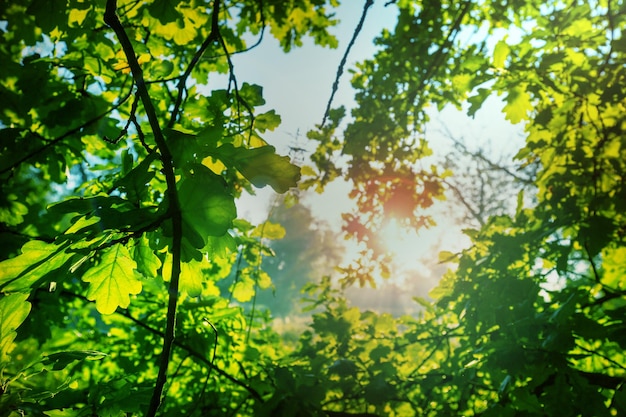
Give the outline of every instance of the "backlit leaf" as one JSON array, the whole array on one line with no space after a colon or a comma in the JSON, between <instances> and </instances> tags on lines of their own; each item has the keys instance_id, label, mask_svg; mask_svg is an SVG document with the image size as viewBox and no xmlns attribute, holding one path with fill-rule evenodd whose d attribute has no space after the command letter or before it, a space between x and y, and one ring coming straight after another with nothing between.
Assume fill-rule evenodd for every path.
<instances>
[{"instance_id":1,"label":"backlit leaf","mask_svg":"<svg viewBox=\"0 0 626 417\"><path fill-rule=\"evenodd\" d=\"M510 50L508 45L505 40L500 40L496 45L494 49L493 60L493 66L498 69L504 68L506 60L509 54Z\"/></svg>"},{"instance_id":2,"label":"backlit leaf","mask_svg":"<svg viewBox=\"0 0 626 417\"><path fill-rule=\"evenodd\" d=\"M114 313L117 307L126 308L130 305L130 295L140 293L143 285L136 275L135 268L137 267L136 262L132 259L128 250L124 245L118 244L104 250L99 262L86 271L81 280L90 283L87 294L87 298L92 301L95 301L97 310L102 314L110 314Z\"/></svg>"},{"instance_id":3,"label":"backlit leaf","mask_svg":"<svg viewBox=\"0 0 626 417\"><path fill-rule=\"evenodd\" d=\"M254 296L256 291L254 282L248 278L243 278L236 282L235 282L231 288L233 298L240 302L249 302Z\"/></svg>"},{"instance_id":4,"label":"backlit leaf","mask_svg":"<svg viewBox=\"0 0 626 417\"><path fill-rule=\"evenodd\" d=\"M264 238L273 240L282 239L285 235L286 231L279 223L274 223L267 221L257 226L251 233L250 236Z\"/></svg>"},{"instance_id":5,"label":"backlit leaf","mask_svg":"<svg viewBox=\"0 0 626 417\"><path fill-rule=\"evenodd\" d=\"M17 334L16 330L24 321L28 315L31 309L31 305L27 300L29 294L16 293L7 295L0 295L0 371L9 359L9 354L15 345L14 340Z\"/></svg>"},{"instance_id":6,"label":"backlit leaf","mask_svg":"<svg viewBox=\"0 0 626 417\"><path fill-rule=\"evenodd\" d=\"M274 110L271 111L257 115L254 121L254 125L257 130L262 133L268 130L272 131L281 124L281 117L276 114Z\"/></svg>"},{"instance_id":7,"label":"backlit leaf","mask_svg":"<svg viewBox=\"0 0 626 417\"><path fill-rule=\"evenodd\" d=\"M0 286L7 285L2 288L6 291L18 291L29 287L47 274L61 267L71 256L63 251L63 247L40 241L34 240L26 243L22 248L22 253L16 257L0 262Z\"/></svg>"},{"instance_id":8,"label":"backlit leaf","mask_svg":"<svg viewBox=\"0 0 626 417\"><path fill-rule=\"evenodd\" d=\"M225 145L217 149L231 158L234 164L244 177L245 177L255 186L261 188L269 184L277 193L285 193L289 188L297 186L297 183L300 178L300 168L290 163L289 157L276 155L274 146L265 146L258 148L251 149L241 148L235 148L231 145Z\"/></svg>"},{"instance_id":9,"label":"backlit leaf","mask_svg":"<svg viewBox=\"0 0 626 417\"><path fill-rule=\"evenodd\" d=\"M237 216L235 203L222 178L216 175L209 169L201 165L195 165L193 173L181 181L179 192L179 199L184 223L190 228L196 231L204 240L205 244L208 236L223 236L232 226L232 222Z\"/></svg>"},{"instance_id":10,"label":"backlit leaf","mask_svg":"<svg viewBox=\"0 0 626 417\"><path fill-rule=\"evenodd\" d=\"M202 289L203 275L201 267L202 263L195 260L192 260L187 262L181 262L180 268L179 285L179 289L182 293L186 293L192 297L196 297L202 294ZM165 281L169 282L171 278L172 258L171 254L168 253L163 264L162 275Z\"/></svg>"},{"instance_id":11,"label":"backlit leaf","mask_svg":"<svg viewBox=\"0 0 626 417\"><path fill-rule=\"evenodd\" d=\"M204 247L211 258L217 257L226 258L233 253L236 252L236 243L234 238L228 233L218 237L212 236L207 237L207 245Z\"/></svg>"},{"instance_id":12,"label":"backlit leaf","mask_svg":"<svg viewBox=\"0 0 626 417\"><path fill-rule=\"evenodd\" d=\"M161 267L161 262L154 252L154 251L149 245L149 241L144 237L142 237L133 248L133 258L136 263L138 271L148 278L153 278L157 276L159 268Z\"/></svg>"},{"instance_id":13,"label":"backlit leaf","mask_svg":"<svg viewBox=\"0 0 626 417\"><path fill-rule=\"evenodd\" d=\"M518 86L510 90L506 98L507 103L504 108L505 118L514 124L518 123L525 118L532 107L528 93L523 88Z\"/></svg>"}]
</instances>

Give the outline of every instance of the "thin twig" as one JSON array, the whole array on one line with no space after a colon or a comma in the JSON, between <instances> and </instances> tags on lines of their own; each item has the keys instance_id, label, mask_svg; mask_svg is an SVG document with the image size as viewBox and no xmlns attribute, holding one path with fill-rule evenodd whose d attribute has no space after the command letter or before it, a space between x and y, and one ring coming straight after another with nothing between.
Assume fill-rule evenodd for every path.
<instances>
[{"instance_id":1,"label":"thin twig","mask_svg":"<svg viewBox=\"0 0 626 417\"><path fill-rule=\"evenodd\" d=\"M35 150L20 158L15 162L9 166L3 169L0 169L0 175L5 173L14 169L24 162L60 142L70 136L97 122L108 114L117 109L128 100L132 93L132 85L129 92L116 104L107 110L78 126L69 130L60 136L46 141L45 145Z\"/></svg>"},{"instance_id":2,"label":"thin twig","mask_svg":"<svg viewBox=\"0 0 626 417\"><path fill-rule=\"evenodd\" d=\"M175 339L173 345L187 352L189 355L205 365L210 370L214 370L221 376L249 392L257 400L262 401L261 395L253 388L247 385L214 364L216 344L214 347L213 354L213 358L210 360L189 346ZM144 320L140 320L134 317L129 311L118 308L114 313L124 317L131 321L136 325L164 339L165 334L161 331L147 324ZM91 303L85 296L63 289L60 293L61 296L69 296ZM209 323L216 333L217 337L217 331L210 322ZM215 343L217 344L217 339Z\"/></svg>"},{"instance_id":3,"label":"thin twig","mask_svg":"<svg viewBox=\"0 0 626 417\"><path fill-rule=\"evenodd\" d=\"M587 257L589 263L592 269L595 281L598 283L601 283L601 279L590 251L587 242L584 242L583 246L585 250Z\"/></svg>"},{"instance_id":4,"label":"thin twig","mask_svg":"<svg viewBox=\"0 0 626 417\"><path fill-rule=\"evenodd\" d=\"M459 13L450 28L443 43L442 43L434 54L432 59L429 65L426 69L424 77L420 81L419 85L413 88L407 102L413 104L418 94L423 94L426 85L438 71L448 55L449 50L460 31L461 24L464 18L469 12L472 5L472 1L465 1Z\"/></svg>"},{"instance_id":5,"label":"thin twig","mask_svg":"<svg viewBox=\"0 0 626 417\"><path fill-rule=\"evenodd\" d=\"M534 184L534 180L520 176L505 166L495 162L488 158L480 151L476 152L471 150L462 142L454 137L454 136L448 127L444 125L445 134L453 143L457 147L465 154L485 162L488 166L494 170L503 172L511 177L515 180L525 185L530 185Z\"/></svg>"},{"instance_id":6,"label":"thin twig","mask_svg":"<svg viewBox=\"0 0 626 417\"><path fill-rule=\"evenodd\" d=\"M219 15L220 1L216 0L213 3L212 19L211 30L209 34L198 50L197 50L182 76L180 77L177 85L178 93L167 127L172 128L176 122L177 117L181 107L186 84L186 82L192 71L198 63L206 50L211 44L220 39L219 25Z\"/></svg>"},{"instance_id":7,"label":"thin twig","mask_svg":"<svg viewBox=\"0 0 626 417\"><path fill-rule=\"evenodd\" d=\"M175 337L176 310L178 301L179 283L181 264L182 226L182 216L179 204L172 155L165 141L156 112L144 80L143 73L136 56L131 42L116 13L117 5L117 0L107 0L104 18L104 22L112 28L121 44L137 87L137 92L141 98L158 150L160 154L167 186L166 192L169 202L168 211L172 219L172 245L170 249L172 256L172 265L167 312L166 330L163 341L163 348L159 365L159 370L152 397L146 417L154 417L161 403L161 397L167 377L167 373L172 347Z\"/></svg>"},{"instance_id":8,"label":"thin twig","mask_svg":"<svg viewBox=\"0 0 626 417\"><path fill-rule=\"evenodd\" d=\"M231 57L224 39L218 31L218 39L228 63L229 71L229 83L228 88L230 91L230 83L232 83L234 87L235 98L237 102L237 121L239 125L239 129L243 134L243 130L241 126L241 113L240 104L244 106L250 115L250 124L248 141L250 141L253 131L255 119L253 110L247 102L240 96L238 84L234 70L234 65L231 59Z\"/></svg>"},{"instance_id":9,"label":"thin twig","mask_svg":"<svg viewBox=\"0 0 626 417\"><path fill-rule=\"evenodd\" d=\"M328 102L326 108L320 128L323 128L328 117L334 97L338 89L339 82L343 72L349 53L357 38L361 30L367 14L368 10L373 4L373 0L367 0L364 6L362 14L353 34L352 38L349 43L338 67L335 80L332 86L332 91Z\"/></svg>"},{"instance_id":10,"label":"thin twig","mask_svg":"<svg viewBox=\"0 0 626 417\"><path fill-rule=\"evenodd\" d=\"M456 186L445 179L440 181L449 187L457 196L462 205L466 207L466 208L470 213L473 218L480 224L481 228L485 226L485 222L481 215L481 211L476 211L466 199L460 189Z\"/></svg>"},{"instance_id":11,"label":"thin twig","mask_svg":"<svg viewBox=\"0 0 626 417\"><path fill-rule=\"evenodd\" d=\"M259 11L261 24L261 28L259 37L256 42L252 45L241 50L237 50L230 53L233 55L238 54L250 51L257 47L262 43L266 26L266 22L265 20L263 0L259 0Z\"/></svg>"}]
</instances>

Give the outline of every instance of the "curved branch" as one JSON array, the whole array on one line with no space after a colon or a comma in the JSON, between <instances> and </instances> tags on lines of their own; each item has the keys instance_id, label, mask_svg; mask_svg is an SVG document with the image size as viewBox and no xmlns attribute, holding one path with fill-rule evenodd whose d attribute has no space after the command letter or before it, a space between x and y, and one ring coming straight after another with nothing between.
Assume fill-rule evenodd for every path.
<instances>
[{"instance_id":1,"label":"curved branch","mask_svg":"<svg viewBox=\"0 0 626 417\"><path fill-rule=\"evenodd\" d=\"M176 310L178 301L179 283L181 264L182 226L182 216L177 195L176 182L172 155L165 141L154 106L152 102L143 76L143 72L139 64L131 42L116 13L117 5L117 0L107 0L104 18L104 22L112 28L121 44L125 55L128 61L137 89L137 93L141 99L153 133L158 150L160 154L167 186L167 195L169 202L168 210L172 220L172 244L171 248L172 260L172 266L169 290L166 327L158 374L149 408L146 416L151 417L155 416L160 405L163 388L166 382L168 368L172 347L175 337Z\"/></svg>"},{"instance_id":2,"label":"curved branch","mask_svg":"<svg viewBox=\"0 0 626 417\"><path fill-rule=\"evenodd\" d=\"M178 91L176 100L167 127L171 129L174 125L182 104L184 90L185 90L186 81L208 47L220 38L219 25L218 27L219 17L220 0L214 0L213 5L211 28L211 30L209 34L198 50L197 50L182 76L180 76L177 86Z\"/></svg>"},{"instance_id":3,"label":"curved branch","mask_svg":"<svg viewBox=\"0 0 626 417\"><path fill-rule=\"evenodd\" d=\"M329 114L333 99L338 89L339 81L343 73L344 67L346 63L348 55L358 36L361 30L367 14L368 10L373 4L373 0L367 0L364 6L362 14L360 19L356 27L352 37L341 60L337 71L335 80L332 86L332 90L323 118L320 128L324 126Z\"/></svg>"}]
</instances>

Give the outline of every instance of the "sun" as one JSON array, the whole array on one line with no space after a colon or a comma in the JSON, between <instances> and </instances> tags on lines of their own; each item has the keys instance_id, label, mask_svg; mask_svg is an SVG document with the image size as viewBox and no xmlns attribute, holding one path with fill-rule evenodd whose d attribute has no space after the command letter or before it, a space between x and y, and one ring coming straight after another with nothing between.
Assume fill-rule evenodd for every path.
<instances>
[{"instance_id":1,"label":"sun","mask_svg":"<svg viewBox=\"0 0 626 417\"><path fill-rule=\"evenodd\" d=\"M399 271L411 271L420 270L426 268L425 264L430 264L432 259L438 257L438 252L444 249L444 243L448 244L452 241L456 241L456 238L448 236L446 228L441 225L429 228L425 227L417 229L405 224L400 220L393 218L384 221L377 234L380 246L392 260L393 266Z\"/></svg>"},{"instance_id":2,"label":"sun","mask_svg":"<svg viewBox=\"0 0 626 417\"><path fill-rule=\"evenodd\" d=\"M403 225L397 220L397 219L393 218L384 222L378 234L378 238L381 245L388 254L395 258L399 258L406 259L411 257L411 255L414 251L415 245L419 242L415 241L416 235L415 231Z\"/></svg>"}]
</instances>

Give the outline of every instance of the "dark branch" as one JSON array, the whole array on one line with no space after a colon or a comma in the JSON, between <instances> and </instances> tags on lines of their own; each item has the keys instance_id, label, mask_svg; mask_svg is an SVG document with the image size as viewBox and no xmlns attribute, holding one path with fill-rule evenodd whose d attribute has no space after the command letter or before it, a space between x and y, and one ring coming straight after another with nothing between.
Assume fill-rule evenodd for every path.
<instances>
[{"instance_id":1,"label":"dark branch","mask_svg":"<svg viewBox=\"0 0 626 417\"><path fill-rule=\"evenodd\" d=\"M213 325L207 321L213 329L215 333L215 343L213 351L213 359L209 360L203 355L187 345L174 339L173 345L185 351L190 356L196 359L210 369L215 371L219 375L225 378L249 392L257 400L262 401L262 397L254 388L250 387L241 381L226 372L213 363L217 345L217 331ZM161 331L132 316L130 312L118 308L114 313L124 317L131 321L138 326L162 338L166 335ZM67 290L61 290L60 295L65 296L69 296L91 303L86 297Z\"/></svg>"},{"instance_id":2,"label":"dark branch","mask_svg":"<svg viewBox=\"0 0 626 417\"><path fill-rule=\"evenodd\" d=\"M178 91L177 98L168 123L167 127L172 128L176 122L177 117L181 107L186 84L186 81L208 47L214 42L218 40L220 36L219 27L219 16L220 0L214 0L213 5L211 29L209 34L198 50L197 50L182 76L179 79L177 87Z\"/></svg>"},{"instance_id":3,"label":"dark branch","mask_svg":"<svg viewBox=\"0 0 626 417\"><path fill-rule=\"evenodd\" d=\"M421 80L419 86L413 88L408 100L409 103L413 103L415 100L418 94L422 94L426 85L438 71L448 55L449 49L460 31L461 24L464 18L470 10L472 5L472 1L465 1L459 13L450 28L443 43L439 47L435 53L433 58L427 68L424 76Z\"/></svg>"},{"instance_id":4,"label":"dark branch","mask_svg":"<svg viewBox=\"0 0 626 417\"><path fill-rule=\"evenodd\" d=\"M167 195L169 202L168 211L172 219L172 267L169 290L166 330L163 341L163 348L160 361L158 374L149 408L146 416L154 417L161 403L161 397L166 380L171 351L175 336L176 311L178 298L181 263L182 229L182 216L178 199L172 155L165 141L154 106L152 102L143 76L143 72L136 57L133 46L116 13L117 4L116 0L107 0L104 20L114 31L122 46L125 55L127 59L140 97L150 124L161 159L167 186Z\"/></svg>"},{"instance_id":5,"label":"dark branch","mask_svg":"<svg viewBox=\"0 0 626 417\"><path fill-rule=\"evenodd\" d=\"M239 54L242 53L247 52L259 46L263 39L266 26L264 11L263 1L259 0L259 9L261 24L261 29L259 37L256 42L252 45L241 50L232 51L231 55Z\"/></svg>"},{"instance_id":6,"label":"dark branch","mask_svg":"<svg viewBox=\"0 0 626 417\"><path fill-rule=\"evenodd\" d=\"M481 227L485 227L485 222L481 215L480 211L475 210L470 203L466 200L461 191L458 187L446 180L441 180L443 184L447 186L454 192L461 203L470 213L473 218L477 220Z\"/></svg>"},{"instance_id":7,"label":"dark branch","mask_svg":"<svg viewBox=\"0 0 626 417\"><path fill-rule=\"evenodd\" d=\"M343 72L349 53L357 38L361 30L367 14L368 9L372 6L374 0L367 0L364 6L362 14L353 34L352 38L349 43L343 56L337 71L335 80L332 86L332 90L331 95L327 104L326 108L320 128L323 127L329 115L333 100L336 93L338 89L339 82Z\"/></svg>"},{"instance_id":8,"label":"dark branch","mask_svg":"<svg viewBox=\"0 0 626 417\"><path fill-rule=\"evenodd\" d=\"M48 140L43 146L35 150L20 158L11 165L0 170L0 175L12 170L31 158L48 149L54 146L68 137L77 133L78 133L85 128L97 122L108 114L119 108L124 103L128 100L132 93L132 86L127 95L123 97L120 101L109 109L80 125L68 131L56 138Z\"/></svg>"}]
</instances>

